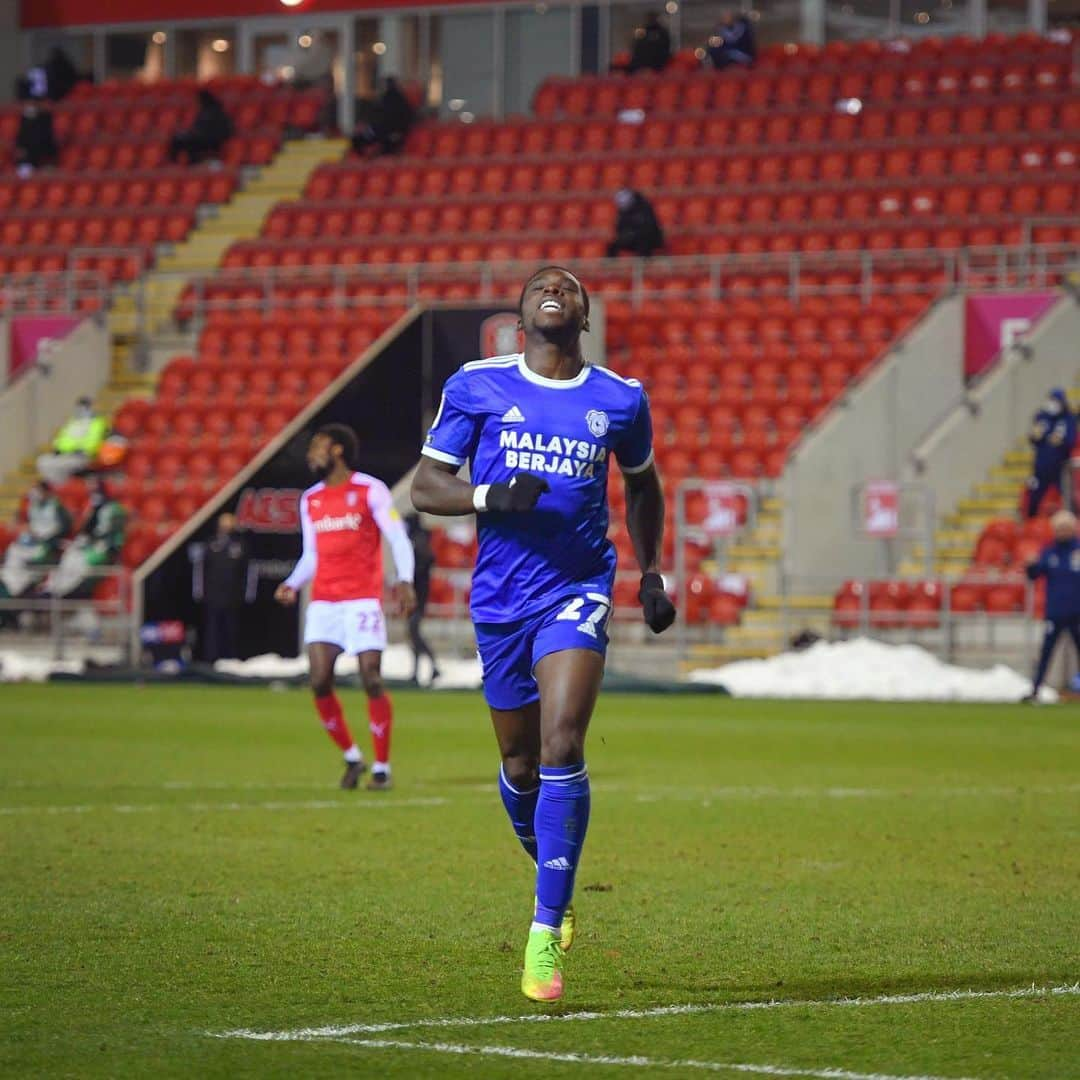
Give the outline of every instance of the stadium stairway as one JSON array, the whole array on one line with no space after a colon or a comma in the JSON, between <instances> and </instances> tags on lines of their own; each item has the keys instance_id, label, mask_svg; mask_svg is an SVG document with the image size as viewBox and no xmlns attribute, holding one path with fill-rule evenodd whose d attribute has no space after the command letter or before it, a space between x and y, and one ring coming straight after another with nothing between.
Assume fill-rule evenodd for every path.
<instances>
[{"instance_id":1,"label":"stadium stairway","mask_svg":"<svg viewBox=\"0 0 1080 1080\"><path fill-rule=\"evenodd\" d=\"M1032 453L1026 437L1022 437L989 471L986 479L976 484L968 497L958 500L952 512L944 517L942 528L935 533L934 560L934 574L948 578L959 577L972 568L973 558L980 538L990 522L1002 519L1015 519L1019 511L1025 483L1031 471ZM925 550L917 544L899 567L900 575L925 576ZM1069 389L1070 403L1075 411L1080 405L1080 385ZM1060 504L1052 494L1045 503L1044 511Z\"/></svg>"},{"instance_id":2,"label":"stadium stairway","mask_svg":"<svg viewBox=\"0 0 1080 1080\"><path fill-rule=\"evenodd\" d=\"M322 164L340 159L346 146L345 140L310 136L285 143L271 162L244 184L227 204L211 209L184 241L160 259L142 284L150 333L156 335L169 329L176 305L186 283L184 275L210 274L218 267L225 252L234 242L257 238L270 211L281 200L298 198L313 172ZM112 329L118 335L132 334L136 327L136 298L130 294L114 305Z\"/></svg>"}]
</instances>

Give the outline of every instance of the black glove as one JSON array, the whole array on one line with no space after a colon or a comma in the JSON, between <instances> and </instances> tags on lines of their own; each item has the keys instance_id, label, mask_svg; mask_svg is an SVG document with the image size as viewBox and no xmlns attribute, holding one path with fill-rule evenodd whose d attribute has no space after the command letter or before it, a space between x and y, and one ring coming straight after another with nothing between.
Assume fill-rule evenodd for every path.
<instances>
[{"instance_id":1,"label":"black glove","mask_svg":"<svg viewBox=\"0 0 1080 1080\"><path fill-rule=\"evenodd\" d=\"M642 575L639 596L645 620L650 629L656 634L661 633L672 625L676 617L676 608L664 590L663 580L659 574L652 572Z\"/></svg>"},{"instance_id":2,"label":"black glove","mask_svg":"<svg viewBox=\"0 0 1080 1080\"><path fill-rule=\"evenodd\" d=\"M492 483L486 493L485 506L487 510L502 512L520 512L533 510L542 494L550 491L550 486L545 479L526 472L519 472L514 475L508 483Z\"/></svg>"}]
</instances>

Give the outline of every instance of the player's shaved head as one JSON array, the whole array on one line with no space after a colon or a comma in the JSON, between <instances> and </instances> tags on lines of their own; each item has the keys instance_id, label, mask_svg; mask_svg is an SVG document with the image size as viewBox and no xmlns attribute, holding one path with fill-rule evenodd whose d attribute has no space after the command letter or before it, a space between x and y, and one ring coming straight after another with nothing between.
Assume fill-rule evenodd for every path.
<instances>
[{"instance_id":1,"label":"player's shaved head","mask_svg":"<svg viewBox=\"0 0 1080 1080\"><path fill-rule=\"evenodd\" d=\"M543 267L534 272L525 282L519 295L518 312L522 314L526 293L530 284L542 275L553 272L563 274L574 282L579 288L582 298L585 316L588 317L590 309L589 295L583 283L569 270L563 267L552 265Z\"/></svg>"},{"instance_id":2,"label":"player's shaved head","mask_svg":"<svg viewBox=\"0 0 1080 1080\"><path fill-rule=\"evenodd\" d=\"M338 423L332 423L321 426L315 433L315 437L324 436L330 440L331 446L336 445L341 446L344 463L351 468L355 467L358 456L358 440L354 431L346 425Z\"/></svg>"}]
</instances>

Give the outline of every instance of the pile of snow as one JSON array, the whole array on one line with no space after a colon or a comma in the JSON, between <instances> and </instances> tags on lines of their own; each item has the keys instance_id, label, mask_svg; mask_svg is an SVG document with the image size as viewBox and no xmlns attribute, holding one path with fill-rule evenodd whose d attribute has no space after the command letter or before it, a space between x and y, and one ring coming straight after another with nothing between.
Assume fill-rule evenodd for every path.
<instances>
[{"instance_id":1,"label":"pile of snow","mask_svg":"<svg viewBox=\"0 0 1080 1080\"><path fill-rule=\"evenodd\" d=\"M769 659L737 662L715 669L693 671L691 681L723 685L733 696L744 697L839 700L1016 702L1030 690L1030 681L1005 665L979 670L949 665L920 646L897 645L862 638L838 643L819 642L805 651L785 653ZM1039 700L1057 701L1057 693L1044 687Z\"/></svg>"},{"instance_id":2,"label":"pile of snow","mask_svg":"<svg viewBox=\"0 0 1080 1080\"><path fill-rule=\"evenodd\" d=\"M248 678L273 679L289 679L306 675L309 669L306 655L286 659L276 654L264 654L244 661L222 660L215 663L215 670L224 674ZM481 687L481 666L477 659L463 660L439 658L440 677L434 685L437 689L475 689ZM406 680L412 677L413 666L411 649L403 645L391 645L383 652L382 671L385 678L396 680ZM335 663L335 674L339 676L357 675L357 660L342 653ZM421 670L421 678L425 677L427 669L426 663Z\"/></svg>"},{"instance_id":3,"label":"pile of snow","mask_svg":"<svg viewBox=\"0 0 1080 1080\"><path fill-rule=\"evenodd\" d=\"M18 682L25 681L44 682L54 673L81 674L85 668L84 660L55 661L47 656L12 650L2 650L0 654L0 682Z\"/></svg>"}]
</instances>

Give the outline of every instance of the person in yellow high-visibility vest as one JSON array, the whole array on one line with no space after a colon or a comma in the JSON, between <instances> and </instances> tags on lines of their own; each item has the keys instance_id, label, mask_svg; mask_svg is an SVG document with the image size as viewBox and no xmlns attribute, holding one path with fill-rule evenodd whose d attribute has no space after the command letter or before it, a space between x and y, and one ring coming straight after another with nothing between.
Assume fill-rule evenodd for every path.
<instances>
[{"instance_id":1,"label":"person in yellow high-visibility vest","mask_svg":"<svg viewBox=\"0 0 1080 1080\"><path fill-rule=\"evenodd\" d=\"M39 475L52 486L60 484L93 464L108 434L108 422L105 417L95 413L90 398L83 397L78 400L73 416L67 421L54 440L52 452L40 455L37 461Z\"/></svg>"}]
</instances>

